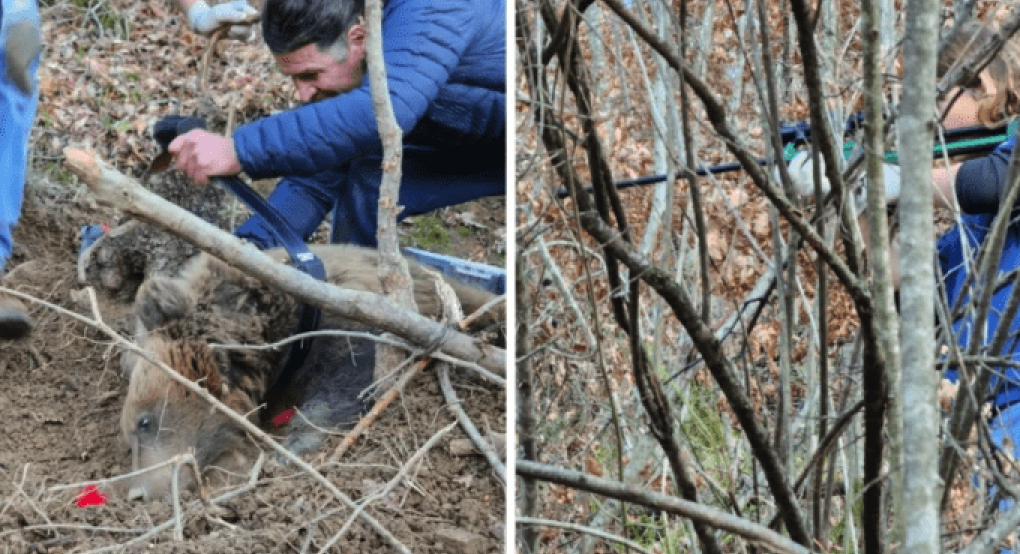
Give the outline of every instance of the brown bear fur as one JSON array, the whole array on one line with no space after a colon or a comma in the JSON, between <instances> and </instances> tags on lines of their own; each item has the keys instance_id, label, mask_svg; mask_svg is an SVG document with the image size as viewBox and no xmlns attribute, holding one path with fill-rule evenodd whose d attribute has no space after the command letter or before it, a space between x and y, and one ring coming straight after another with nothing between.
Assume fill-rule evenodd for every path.
<instances>
[{"instance_id":1,"label":"brown bear fur","mask_svg":"<svg viewBox=\"0 0 1020 554\"><path fill-rule=\"evenodd\" d=\"M255 415L284 360L286 349L213 349L210 344L258 345L277 342L292 334L298 324L300 304L289 295L266 285L206 253L189 262L178 277L156 276L146 280L139 289L135 301L135 329L139 345L188 379L198 383L233 410L255 422ZM127 355L121 361L131 381L121 418L122 433L132 448L134 470L151 466L192 449L200 466L230 464L228 460L245 460L246 440L241 430L224 415L139 356ZM341 288L380 293L377 251L348 245L312 246L313 250L324 262L328 282ZM409 260L417 306L422 314L436 318L442 311L436 291L437 272L431 272ZM136 492L152 498L166 493L171 473L167 470L146 474L132 484ZM468 315L490 300L494 295L448 279ZM323 328L358 329L362 327L323 312ZM483 319L488 323L503 320L505 309L499 308ZM267 251L278 262L288 259L284 251Z\"/></svg>"}]
</instances>

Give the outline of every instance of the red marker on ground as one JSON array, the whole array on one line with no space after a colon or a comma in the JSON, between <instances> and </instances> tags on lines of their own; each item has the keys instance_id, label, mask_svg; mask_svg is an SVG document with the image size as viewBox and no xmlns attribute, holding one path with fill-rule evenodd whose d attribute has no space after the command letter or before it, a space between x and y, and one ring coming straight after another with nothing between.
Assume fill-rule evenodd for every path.
<instances>
[{"instance_id":1,"label":"red marker on ground","mask_svg":"<svg viewBox=\"0 0 1020 554\"><path fill-rule=\"evenodd\" d=\"M107 499L106 495L99 491L95 485L87 485L83 490L76 498L76 502L79 508L85 508L91 506L97 506L106 504Z\"/></svg>"}]
</instances>

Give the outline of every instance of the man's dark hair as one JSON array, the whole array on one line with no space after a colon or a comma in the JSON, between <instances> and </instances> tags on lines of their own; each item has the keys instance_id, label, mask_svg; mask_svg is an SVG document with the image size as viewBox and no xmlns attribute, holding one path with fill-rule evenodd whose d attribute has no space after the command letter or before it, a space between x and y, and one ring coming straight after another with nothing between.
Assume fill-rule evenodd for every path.
<instances>
[{"instance_id":1,"label":"man's dark hair","mask_svg":"<svg viewBox=\"0 0 1020 554\"><path fill-rule=\"evenodd\" d=\"M346 41L346 33L359 19L364 11L364 0L266 0L262 15L262 24L264 40L273 54L284 54L293 52L310 44L315 44L319 50L325 51L340 40Z\"/></svg>"}]
</instances>

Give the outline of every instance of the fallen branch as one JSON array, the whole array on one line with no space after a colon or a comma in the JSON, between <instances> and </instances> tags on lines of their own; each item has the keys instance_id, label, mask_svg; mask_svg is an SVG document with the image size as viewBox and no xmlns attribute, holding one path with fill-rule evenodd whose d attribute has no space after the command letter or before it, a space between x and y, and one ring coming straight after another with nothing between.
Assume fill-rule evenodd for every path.
<instances>
[{"instance_id":1,"label":"fallen branch","mask_svg":"<svg viewBox=\"0 0 1020 554\"><path fill-rule=\"evenodd\" d=\"M319 281L292 267L274 262L263 252L140 186L136 181L106 164L93 153L68 147L64 152L68 168L85 182L100 203L112 206L193 244L265 283L279 288L300 300L341 316L391 333L422 347L427 347L441 339L439 350L449 355L476 363L501 375L506 375L506 356L504 350L481 342L467 335L445 328L435 321L399 308L380 295L341 289Z\"/></svg>"},{"instance_id":2,"label":"fallen branch","mask_svg":"<svg viewBox=\"0 0 1020 554\"><path fill-rule=\"evenodd\" d=\"M294 342L298 342L308 338L321 337L347 337L356 339L369 340L410 351L411 356L421 356L426 354L426 349L416 348L408 343L369 332L329 329L295 334L274 343L268 343L257 345L246 345L211 343L210 347L214 350L232 351L237 350L274 350ZM428 356L474 372L480 377L505 389L507 384L505 379L475 364L437 352L430 352Z\"/></svg>"},{"instance_id":3,"label":"fallen branch","mask_svg":"<svg viewBox=\"0 0 1020 554\"><path fill-rule=\"evenodd\" d=\"M770 552L785 554L810 554L810 550L775 532L764 526L713 507L671 496L635 488L626 484L559 467L518 459L516 463L516 476L527 476L649 507L688 518L739 536L756 545L763 546Z\"/></svg>"}]
</instances>

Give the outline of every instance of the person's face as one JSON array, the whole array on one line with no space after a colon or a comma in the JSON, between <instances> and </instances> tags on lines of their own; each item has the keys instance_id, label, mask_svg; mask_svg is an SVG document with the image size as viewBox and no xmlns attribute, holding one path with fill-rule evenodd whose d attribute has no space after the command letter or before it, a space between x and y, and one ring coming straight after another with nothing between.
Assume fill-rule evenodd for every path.
<instances>
[{"instance_id":1,"label":"person's face","mask_svg":"<svg viewBox=\"0 0 1020 554\"><path fill-rule=\"evenodd\" d=\"M328 53L320 51L315 44L310 44L292 52L274 56L281 71L293 78L300 99L304 102L315 102L354 90L360 86L364 75L364 28L360 25L353 25L347 35L347 56L340 62Z\"/></svg>"},{"instance_id":2,"label":"person's face","mask_svg":"<svg viewBox=\"0 0 1020 554\"><path fill-rule=\"evenodd\" d=\"M977 117L979 102L985 97L995 95L997 91L994 81L987 72L982 72L979 76L980 86L966 88L948 111L944 120L944 128L951 129L979 125L980 123ZM956 95L960 88L952 88L945 96L938 106L942 111L946 106Z\"/></svg>"}]
</instances>

